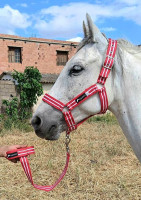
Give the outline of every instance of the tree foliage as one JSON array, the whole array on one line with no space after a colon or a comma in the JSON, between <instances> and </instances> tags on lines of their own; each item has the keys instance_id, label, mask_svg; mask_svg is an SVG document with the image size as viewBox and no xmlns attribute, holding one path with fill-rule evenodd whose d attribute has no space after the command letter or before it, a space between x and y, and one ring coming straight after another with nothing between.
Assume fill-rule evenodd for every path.
<instances>
[{"instance_id":1,"label":"tree foliage","mask_svg":"<svg viewBox=\"0 0 141 200\"><path fill-rule=\"evenodd\" d=\"M43 92L42 85L40 82L41 78L41 75L38 69L33 67L26 67L26 70L25 68L24 73L19 72L15 70L14 71L12 74L12 77L16 80L17 84L17 88L19 95L19 101L17 97L14 97L11 101L5 100L3 102L3 106L4 104L6 108L5 111L7 116L13 120L11 121L15 121L18 119L22 120L30 118L32 113L32 108L34 104L36 104L37 101L39 96L42 95Z\"/></svg>"},{"instance_id":2,"label":"tree foliage","mask_svg":"<svg viewBox=\"0 0 141 200\"><path fill-rule=\"evenodd\" d=\"M16 80L18 84L17 87L18 92L20 95L20 106L19 104L20 110L20 118L23 119L28 118L31 114L31 109L33 106L33 105L37 103L38 97L42 95L43 92L42 85L40 82L41 78L41 75L38 69L33 67L26 67L26 70L25 68L24 73L19 72L15 70L14 71L12 75L15 80Z\"/></svg>"},{"instance_id":3,"label":"tree foliage","mask_svg":"<svg viewBox=\"0 0 141 200\"><path fill-rule=\"evenodd\" d=\"M18 118L18 109L19 105L18 98L16 97L14 97L11 101L7 100L3 100L3 105L5 105L6 109L5 107L5 112L7 116L13 120L17 120Z\"/></svg>"}]
</instances>

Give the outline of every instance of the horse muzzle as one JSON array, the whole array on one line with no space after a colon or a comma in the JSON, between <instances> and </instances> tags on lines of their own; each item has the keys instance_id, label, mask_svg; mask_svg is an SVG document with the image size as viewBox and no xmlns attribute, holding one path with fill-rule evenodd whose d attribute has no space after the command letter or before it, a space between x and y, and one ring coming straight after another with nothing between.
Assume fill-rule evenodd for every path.
<instances>
[{"instance_id":1,"label":"horse muzzle","mask_svg":"<svg viewBox=\"0 0 141 200\"><path fill-rule=\"evenodd\" d=\"M43 114L36 112L32 119L31 123L34 128L36 135L41 138L48 140L57 140L62 132L66 130L67 128L67 126L63 118L63 117L62 113L55 110L55 111L51 113L45 112L47 113Z\"/></svg>"}]
</instances>

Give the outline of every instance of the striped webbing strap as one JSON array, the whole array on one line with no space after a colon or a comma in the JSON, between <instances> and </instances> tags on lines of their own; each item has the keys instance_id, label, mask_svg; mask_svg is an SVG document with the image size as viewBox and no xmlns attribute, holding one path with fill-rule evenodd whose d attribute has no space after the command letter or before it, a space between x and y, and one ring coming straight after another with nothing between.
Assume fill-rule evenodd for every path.
<instances>
[{"instance_id":1,"label":"striped webbing strap","mask_svg":"<svg viewBox=\"0 0 141 200\"><path fill-rule=\"evenodd\" d=\"M46 191L50 191L57 186L58 183L62 180L65 175L67 171L69 161L70 157L70 155L68 151L67 154L66 163L64 169L59 178L55 183L55 184L47 186L43 186L35 184L34 184L32 176L31 170L28 159L27 158L28 155L33 154L35 153L33 145L32 147L28 147L14 150L10 151L7 152L7 159L11 160L17 158L19 158L22 166L27 177L30 183L37 189Z\"/></svg>"},{"instance_id":2,"label":"striped webbing strap","mask_svg":"<svg viewBox=\"0 0 141 200\"><path fill-rule=\"evenodd\" d=\"M105 84L106 80L107 79L110 72L114 63L114 59L117 47L117 40L115 40L109 39L109 42L106 54L106 57L100 73L98 78L97 83L99 83L103 85Z\"/></svg>"},{"instance_id":3,"label":"striped webbing strap","mask_svg":"<svg viewBox=\"0 0 141 200\"><path fill-rule=\"evenodd\" d=\"M88 88L80 94L67 103L66 105L61 102L48 94L45 94L42 100L52 106L61 111L63 114L68 127L68 133L74 130L87 119L87 118L82 121L76 124L71 112L75 107L82 103L93 95L97 93L98 91L101 103L101 109L100 113L102 113L102 114L106 112L108 108L108 100L105 87L103 87L100 89L99 90L96 83ZM66 109L67 107L68 111L63 111L65 107Z\"/></svg>"},{"instance_id":4,"label":"striped webbing strap","mask_svg":"<svg viewBox=\"0 0 141 200\"><path fill-rule=\"evenodd\" d=\"M100 73L96 84L93 85L88 88L71 100L66 104L65 104L48 94L45 94L42 100L55 108L61 111L63 114L68 127L68 134L72 131L74 130L87 119L87 118L83 120L76 124L71 112L73 109L85 101L93 95L97 93L99 93L99 96L101 104L101 110L99 114L103 114L107 111L108 107L108 100L105 86L104 86L110 72L114 63L114 59L116 51L117 45L117 41L115 40L109 39L108 48L107 47L106 57ZM104 87L100 88L97 85L97 83L101 84ZM66 108L67 111L63 111L66 110L63 108Z\"/></svg>"},{"instance_id":5,"label":"striped webbing strap","mask_svg":"<svg viewBox=\"0 0 141 200\"><path fill-rule=\"evenodd\" d=\"M10 160L22 157L23 156L27 156L31 154L34 154L35 153L34 148L35 147L31 146L30 147L15 149L14 149L5 153L7 153L7 159Z\"/></svg>"},{"instance_id":6,"label":"striped webbing strap","mask_svg":"<svg viewBox=\"0 0 141 200\"><path fill-rule=\"evenodd\" d=\"M45 94L42 100L52 106L61 111L61 113L62 111L66 122L68 126L68 132L67 130L68 135L69 133L77 128L77 125L75 124L74 119L70 111L65 111L63 112L63 109L67 106L61 102L53 97L47 94Z\"/></svg>"}]
</instances>

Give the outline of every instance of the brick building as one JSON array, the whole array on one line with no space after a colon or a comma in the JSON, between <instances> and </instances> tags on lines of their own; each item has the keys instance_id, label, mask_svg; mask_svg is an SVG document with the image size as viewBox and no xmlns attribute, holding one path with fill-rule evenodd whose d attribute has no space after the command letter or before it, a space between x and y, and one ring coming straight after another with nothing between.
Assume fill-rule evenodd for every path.
<instances>
[{"instance_id":1,"label":"brick building","mask_svg":"<svg viewBox=\"0 0 141 200\"><path fill-rule=\"evenodd\" d=\"M12 72L14 69L20 72L23 72L26 66L32 66L37 67L42 75L42 80L43 88L44 92L49 91L61 71L68 60L75 54L78 43L74 42L54 40L49 39L35 38L25 38L17 36L8 35L0 34L0 108L1 106L2 99L9 99L13 94L15 97L16 91L14 88L12 78L9 72Z\"/></svg>"},{"instance_id":2,"label":"brick building","mask_svg":"<svg viewBox=\"0 0 141 200\"><path fill-rule=\"evenodd\" d=\"M13 71L13 69L22 72L24 71L25 66L32 66L37 67L42 74L59 74L66 63L68 59L69 59L73 56L76 51L76 47L78 43L74 43L67 41L51 40L47 39L33 38L25 38L17 36L8 35L0 34L0 74L5 71Z\"/></svg>"}]
</instances>

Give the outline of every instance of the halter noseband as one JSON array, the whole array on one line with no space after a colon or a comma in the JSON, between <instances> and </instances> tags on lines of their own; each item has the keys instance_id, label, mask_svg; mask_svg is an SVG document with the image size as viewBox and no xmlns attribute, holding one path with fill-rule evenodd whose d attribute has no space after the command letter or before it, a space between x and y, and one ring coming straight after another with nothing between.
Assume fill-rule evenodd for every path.
<instances>
[{"instance_id":1,"label":"halter noseband","mask_svg":"<svg viewBox=\"0 0 141 200\"><path fill-rule=\"evenodd\" d=\"M105 85L104 87L107 77L108 79L108 76L114 63L114 59L117 47L117 41L115 40L109 39L109 42L106 54L106 57L103 65L96 83L85 90L77 96L71 100L66 104L65 104L58 100L48 94L45 94L42 100L55 108L61 111L63 114L68 127L67 133L69 134L69 133L77 128L80 124L84 122L87 118L86 118L78 123L76 124L71 112L73 109L85 101L93 95L97 93L99 94L99 96L101 104L101 112L96 114L103 114L107 111L108 107L108 100ZM98 83L104 86L102 87L103 88L98 88L97 84ZM68 111L64 111L64 108L67 108Z\"/></svg>"}]
</instances>

